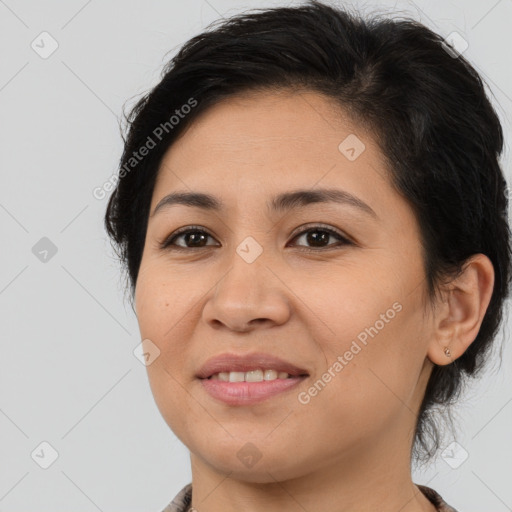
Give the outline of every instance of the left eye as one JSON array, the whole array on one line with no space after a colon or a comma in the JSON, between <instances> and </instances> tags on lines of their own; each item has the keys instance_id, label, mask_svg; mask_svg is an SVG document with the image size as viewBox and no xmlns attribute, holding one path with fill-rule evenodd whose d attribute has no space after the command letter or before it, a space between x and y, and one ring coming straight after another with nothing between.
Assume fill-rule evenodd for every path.
<instances>
[{"instance_id":1,"label":"left eye","mask_svg":"<svg viewBox=\"0 0 512 512\"><path fill-rule=\"evenodd\" d=\"M324 227L316 226L302 231L296 235L293 239L305 237L306 241L311 244L322 244L327 241L330 237L334 237L338 239L341 243L340 245L348 245L352 243L349 240L336 231L332 229ZM332 243L327 245L333 245Z\"/></svg>"},{"instance_id":2,"label":"left eye","mask_svg":"<svg viewBox=\"0 0 512 512\"><path fill-rule=\"evenodd\" d=\"M200 249L212 244L203 244L202 242L206 241L208 237L213 238L208 232L200 228L188 228L173 234L160 244L162 249L177 250ZM292 240L299 239L305 237L306 242L320 248L325 247L324 243L328 241L331 236L337 238L341 245L350 245L351 243L348 239L336 231L330 228L319 226L315 226L304 230L295 235ZM184 245L179 245L174 242L183 237ZM186 244L193 244L192 248ZM326 244L332 246L333 244Z\"/></svg>"}]
</instances>

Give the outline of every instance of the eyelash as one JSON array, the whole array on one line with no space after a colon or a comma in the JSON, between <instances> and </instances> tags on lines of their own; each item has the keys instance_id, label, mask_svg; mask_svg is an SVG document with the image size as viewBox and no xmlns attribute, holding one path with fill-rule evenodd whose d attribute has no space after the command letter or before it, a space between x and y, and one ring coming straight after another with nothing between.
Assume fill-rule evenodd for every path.
<instances>
[{"instance_id":1,"label":"eyelash","mask_svg":"<svg viewBox=\"0 0 512 512\"><path fill-rule=\"evenodd\" d=\"M201 233L214 238L200 226L188 226L173 233L163 241L159 243L160 249L179 251L187 251L204 249L211 246L207 246L195 248L177 246L172 243L181 236L190 233ZM339 247L345 245L353 245L353 243L340 233L334 229L321 225L314 225L297 233L293 236L292 240L297 238L309 232L316 231L325 232L339 239L342 244L331 244L325 247L317 248L306 248L301 250L309 252L316 252L326 250L330 250L329 246Z\"/></svg>"}]
</instances>

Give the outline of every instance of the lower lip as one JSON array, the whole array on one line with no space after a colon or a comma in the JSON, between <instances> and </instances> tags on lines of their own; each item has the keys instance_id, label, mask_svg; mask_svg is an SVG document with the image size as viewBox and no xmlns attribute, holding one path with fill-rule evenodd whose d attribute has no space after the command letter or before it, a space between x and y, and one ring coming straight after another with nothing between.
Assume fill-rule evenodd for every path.
<instances>
[{"instance_id":1,"label":"lower lip","mask_svg":"<svg viewBox=\"0 0 512 512\"><path fill-rule=\"evenodd\" d=\"M270 398L286 391L290 390L307 378L306 376L283 379L276 379L271 381L251 382L227 382L218 380L206 379L201 379L201 383L209 395L229 405L250 405L262 402Z\"/></svg>"}]
</instances>

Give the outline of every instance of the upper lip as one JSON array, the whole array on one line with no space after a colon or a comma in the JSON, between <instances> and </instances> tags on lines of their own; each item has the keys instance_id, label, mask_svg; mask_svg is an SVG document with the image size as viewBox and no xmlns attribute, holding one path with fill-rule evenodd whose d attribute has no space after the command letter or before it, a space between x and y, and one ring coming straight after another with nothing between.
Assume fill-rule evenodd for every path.
<instances>
[{"instance_id":1,"label":"upper lip","mask_svg":"<svg viewBox=\"0 0 512 512\"><path fill-rule=\"evenodd\" d=\"M232 371L245 372L256 369L272 369L281 372L285 372L293 376L308 375L307 371L277 357L263 353L256 353L240 355L231 353L224 353L211 358L201 367L197 373L196 377L204 379L221 372L230 372Z\"/></svg>"}]
</instances>

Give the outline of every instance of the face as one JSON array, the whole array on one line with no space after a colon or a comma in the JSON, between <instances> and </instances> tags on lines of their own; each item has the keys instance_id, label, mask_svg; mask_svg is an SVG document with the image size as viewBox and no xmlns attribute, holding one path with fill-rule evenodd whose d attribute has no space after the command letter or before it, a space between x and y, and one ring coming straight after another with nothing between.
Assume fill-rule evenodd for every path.
<instances>
[{"instance_id":1,"label":"face","mask_svg":"<svg viewBox=\"0 0 512 512\"><path fill-rule=\"evenodd\" d=\"M394 442L406 447L430 369L426 355L430 332L424 312L425 279L418 226L410 206L391 186L383 156L370 134L354 123L325 97L313 92L255 93L225 100L202 114L165 154L154 189L143 255L135 293L135 307L142 338L151 340L161 353L146 367L156 404L167 423L190 451L194 461L251 482L290 478L360 458ZM214 197L208 201L169 202L156 208L170 193L202 193ZM206 367L205 374L234 372L209 379L197 376L206 363L220 355L219 365ZM261 380L262 375L248 370L263 370L263 382L226 382L222 380ZM284 379L265 369L298 374Z\"/></svg>"}]
</instances>

